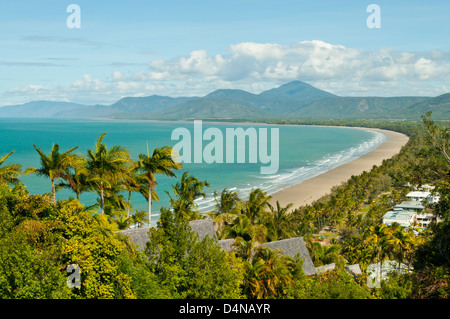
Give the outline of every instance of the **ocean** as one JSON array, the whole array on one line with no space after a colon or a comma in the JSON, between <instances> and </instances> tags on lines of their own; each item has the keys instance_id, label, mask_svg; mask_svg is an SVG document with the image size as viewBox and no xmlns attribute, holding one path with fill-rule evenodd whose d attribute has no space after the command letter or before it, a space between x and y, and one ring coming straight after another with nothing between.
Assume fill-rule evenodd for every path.
<instances>
[{"instance_id":1,"label":"ocean","mask_svg":"<svg viewBox=\"0 0 450 319\"><path fill-rule=\"evenodd\" d=\"M274 193L344 164L365 154L384 142L386 136L380 132L340 127L269 125L264 124L246 123L202 122L203 132L209 128L219 129L226 137L225 130L232 128L254 129L267 128L269 141L273 129L278 128L279 136L279 170L272 174L261 174L261 166L268 166L260 162L250 163L247 149L245 163L206 163L184 163L183 169L176 172L177 178L160 175L156 176L158 184L156 190L161 200L152 203L152 224L158 219L160 208L169 206L169 198L166 192L173 194L172 187L186 170L201 181L206 180L211 186L205 192L209 195L204 199L197 199L196 203L201 212L211 211L215 206L214 192L220 193L223 189L236 190L244 201L253 188L260 188L270 194ZM80 147L75 152L86 154L87 149L94 149L98 137L103 133L108 133L103 140L108 147L120 145L128 149L133 159L137 159L140 153L147 154L147 143L151 154L154 148L166 145L174 146L180 141L171 139L172 133L178 128L185 128L191 132L194 140L194 122L126 121L77 121L46 119L13 119L1 118L0 123L0 155L16 151L5 164L14 162L22 164L23 168L39 166L39 157L32 144L34 144L48 154L54 144L59 144L61 152L76 146ZM39 194L51 192L51 184L47 178L32 175L20 177L30 194ZM133 207L140 210L147 210L147 203L143 196L137 193L132 195ZM96 202L98 196L94 193L81 194L80 200L87 206ZM70 190L57 192L57 199L63 199L75 196ZM204 140L203 147L211 142ZM271 149L271 143L268 147L268 155Z\"/></svg>"}]
</instances>

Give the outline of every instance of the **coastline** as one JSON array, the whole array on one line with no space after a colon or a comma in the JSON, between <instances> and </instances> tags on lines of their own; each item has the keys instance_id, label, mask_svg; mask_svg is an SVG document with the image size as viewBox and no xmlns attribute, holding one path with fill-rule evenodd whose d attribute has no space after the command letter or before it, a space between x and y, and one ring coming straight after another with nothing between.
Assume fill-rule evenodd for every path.
<instances>
[{"instance_id":1,"label":"coastline","mask_svg":"<svg viewBox=\"0 0 450 319\"><path fill-rule=\"evenodd\" d=\"M350 162L337 167L312 178L306 180L301 183L284 189L272 195L271 204L275 206L278 200L282 208L290 203L294 204L292 209L311 204L320 198L330 193L333 187L340 185L350 179L352 175L359 175L365 171L370 171L374 165L378 166L382 164L383 160L388 159L399 153L402 148L408 141L409 137L401 133L392 131L374 128L369 128L353 127L351 128L368 130L380 132L386 135L386 140L376 148L360 157Z\"/></svg>"}]
</instances>

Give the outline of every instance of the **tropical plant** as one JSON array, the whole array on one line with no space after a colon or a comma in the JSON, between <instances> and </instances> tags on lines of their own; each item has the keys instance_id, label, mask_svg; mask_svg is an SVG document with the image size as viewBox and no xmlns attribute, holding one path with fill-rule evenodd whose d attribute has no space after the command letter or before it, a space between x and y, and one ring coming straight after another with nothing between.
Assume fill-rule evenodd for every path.
<instances>
[{"instance_id":1,"label":"tropical plant","mask_svg":"<svg viewBox=\"0 0 450 319\"><path fill-rule=\"evenodd\" d=\"M56 204L56 194L55 181L56 179L67 178L69 174L69 168L72 164L73 160L73 155L69 154L79 147L72 148L67 151L60 153L60 149L58 144L54 144L50 153L48 156L39 148L34 145L33 146L39 154L41 167L39 168L27 168L24 173L27 174L36 174L39 176L44 176L49 178L51 182L52 188L53 200Z\"/></svg>"},{"instance_id":2,"label":"tropical plant","mask_svg":"<svg viewBox=\"0 0 450 319\"><path fill-rule=\"evenodd\" d=\"M88 180L89 173L86 167L86 159L82 156L77 154L73 154L72 157L71 166L67 173L64 180L61 180L56 186L56 190L63 188L72 190L76 194L76 198L79 199L81 194L96 188L95 183Z\"/></svg>"},{"instance_id":3,"label":"tropical plant","mask_svg":"<svg viewBox=\"0 0 450 319\"><path fill-rule=\"evenodd\" d=\"M138 170L144 174L147 178L148 196L147 198L148 202L148 215L149 223L151 223L151 207L152 199L157 199L156 193L154 189L157 184L155 178L155 174L161 174L172 177L176 176L173 170L178 170L182 168L182 164L175 161L174 162L172 148L173 147L167 146L156 148L150 157L147 147L147 154L140 154L139 157Z\"/></svg>"},{"instance_id":4,"label":"tropical plant","mask_svg":"<svg viewBox=\"0 0 450 319\"><path fill-rule=\"evenodd\" d=\"M293 205L292 203L282 208L280 204L277 200L276 202L276 208L269 204L268 204L270 211L263 220L265 220L264 224L268 230L268 238L270 241L274 241L283 239L291 237L295 234L293 227L293 220L294 216L289 211Z\"/></svg>"},{"instance_id":5,"label":"tropical plant","mask_svg":"<svg viewBox=\"0 0 450 319\"><path fill-rule=\"evenodd\" d=\"M6 154L0 157L0 184L2 183L13 184L19 184L20 182L21 181L17 178L20 176L22 166L19 164L14 164L6 165L2 166L5 162L15 151L13 151L8 154Z\"/></svg>"},{"instance_id":6,"label":"tropical plant","mask_svg":"<svg viewBox=\"0 0 450 319\"><path fill-rule=\"evenodd\" d=\"M127 173L127 166L129 162L129 154L125 147L119 146L113 146L109 150L103 140L107 133L103 133L99 137L95 146L95 150L87 150L87 158L86 167L89 173L88 181L97 183L99 186L99 192L101 204L101 213L104 213L105 200L104 195L105 187L112 188L113 185L118 183Z\"/></svg>"},{"instance_id":7,"label":"tropical plant","mask_svg":"<svg viewBox=\"0 0 450 319\"><path fill-rule=\"evenodd\" d=\"M175 185L172 185L175 197L173 197L167 192L170 198L171 206L173 207L175 214L179 214L183 216L189 220L194 220L202 218L201 214L197 210L197 205L195 204L195 200L206 197L206 193L204 188L209 187L209 183L205 181L199 181L195 176L189 175L189 171L186 171Z\"/></svg>"}]
</instances>

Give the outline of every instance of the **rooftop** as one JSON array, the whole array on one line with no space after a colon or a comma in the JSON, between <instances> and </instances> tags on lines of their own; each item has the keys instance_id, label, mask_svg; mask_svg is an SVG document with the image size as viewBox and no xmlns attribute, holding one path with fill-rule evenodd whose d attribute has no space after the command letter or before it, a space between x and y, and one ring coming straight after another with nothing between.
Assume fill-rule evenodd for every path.
<instances>
[{"instance_id":1,"label":"rooftop","mask_svg":"<svg viewBox=\"0 0 450 319\"><path fill-rule=\"evenodd\" d=\"M119 231L117 233L127 236L133 241L138 249L142 251L144 250L149 239L148 233L150 228L146 226L145 228L131 229ZM208 236L212 238L216 238L216 233L214 229L214 225L212 220L207 218L207 219L198 220L189 222L189 224L193 231L197 233L199 240L201 240L205 237Z\"/></svg>"},{"instance_id":2,"label":"rooftop","mask_svg":"<svg viewBox=\"0 0 450 319\"><path fill-rule=\"evenodd\" d=\"M418 197L425 198L431 195L431 193L430 192L420 191L411 191L413 192L409 192L406 196L407 197Z\"/></svg>"},{"instance_id":3,"label":"rooftop","mask_svg":"<svg viewBox=\"0 0 450 319\"><path fill-rule=\"evenodd\" d=\"M302 237L297 237L276 241L264 243L261 246L267 247L273 250L279 249L282 253L293 258L294 258L297 253L299 253L303 260L303 270L306 275L309 276L315 275L317 273L311 258L308 250Z\"/></svg>"},{"instance_id":4,"label":"rooftop","mask_svg":"<svg viewBox=\"0 0 450 319\"><path fill-rule=\"evenodd\" d=\"M399 208L408 210L409 209L424 210L425 208L425 206L419 201L404 201L401 203L396 205L395 208Z\"/></svg>"}]
</instances>

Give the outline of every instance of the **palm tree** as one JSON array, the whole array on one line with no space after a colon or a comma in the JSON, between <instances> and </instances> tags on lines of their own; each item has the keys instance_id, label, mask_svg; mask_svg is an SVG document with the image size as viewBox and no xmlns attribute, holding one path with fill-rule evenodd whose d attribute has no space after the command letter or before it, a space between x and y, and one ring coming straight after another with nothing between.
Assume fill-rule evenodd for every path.
<instances>
[{"instance_id":1,"label":"palm tree","mask_svg":"<svg viewBox=\"0 0 450 319\"><path fill-rule=\"evenodd\" d=\"M281 294L285 289L291 285L292 281L293 260L291 258L284 255L278 250L272 250L266 247L260 247L262 246L256 248L251 262L246 263L247 267L244 282L244 288L251 297L262 299L272 298Z\"/></svg>"},{"instance_id":2,"label":"palm tree","mask_svg":"<svg viewBox=\"0 0 450 319\"><path fill-rule=\"evenodd\" d=\"M312 242L309 249L311 257L316 267L333 263L338 263L343 261L343 257L340 255L341 249L340 245L333 244L329 246L323 245L319 242Z\"/></svg>"},{"instance_id":3,"label":"palm tree","mask_svg":"<svg viewBox=\"0 0 450 319\"><path fill-rule=\"evenodd\" d=\"M217 215L229 213L237 213L237 211L239 207L241 201L239 197L238 192L234 191L231 191L227 189L225 189L221 192L220 196L220 200L217 200L217 195L218 195L215 191L214 194L215 199L216 203L216 206L215 215Z\"/></svg>"},{"instance_id":4,"label":"palm tree","mask_svg":"<svg viewBox=\"0 0 450 319\"><path fill-rule=\"evenodd\" d=\"M189 175L189 171L185 171L180 180L176 184L172 186L175 196L173 199L167 191L168 196L169 194L171 206L173 207L175 214L179 214L183 216L188 220L193 220L200 219L203 217L197 209L195 201L197 199L206 197L205 187L209 187L209 183L205 181L199 181L196 177Z\"/></svg>"},{"instance_id":5,"label":"palm tree","mask_svg":"<svg viewBox=\"0 0 450 319\"><path fill-rule=\"evenodd\" d=\"M249 195L249 199L245 202L243 204L242 212L249 217L252 222L255 223L259 221L263 215L267 207L269 207L269 202L272 196L266 196L267 193L258 188L252 190Z\"/></svg>"},{"instance_id":6,"label":"palm tree","mask_svg":"<svg viewBox=\"0 0 450 319\"><path fill-rule=\"evenodd\" d=\"M20 175L22 166L19 164L13 164L2 166L4 163L15 151L13 151L8 154L4 155L0 157L0 183L16 184L20 183L19 179L18 178Z\"/></svg>"},{"instance_id":7,"label":"palm tree","mask_svg":"<svg viewBox=\"0 0 450 319\"><path fill-rule=\"evenodd\" d=\"M388 245L389 235L389 231L388 227L384 224L372 226L369 227L369 234L365 239L364 243L368 244L372 244L374 246L376 258L378 263L380 263L380 277L381 279L382 262L386 257L388 253L386 249Z\"/></svg>"},{"instance_id":8,"label":"palm tree","mask_svg":"<svg viewBox=\"0 0 450 319\"><path fill-rule=\"evenodd\" d=\"M41 168L27 168L24 173L27 174L31 174L35 173L39 176L43 176L48 177L51 181L52 188L53 198L54 203L56 204L56 194L55 181L56 179L65 178L69 175L69 167L71 166L73 159L73 155L69 154L79 147L72 148L65 152L61 153L59 151L59 144L54 144L50 153L48 156L39 148L34 145L33 146L36 150L40 156Z\"/></svg>"},{"instance_id":9,"label":"palm tree","mask_svg":"<svg viewBox=\"0 0 450 319\"><path fill-rule=\"evenodd\" d=\"M111 147L109 150L103 142L103 138L108 133L104 133L98 138L94 152L90 148L87 152L87 158L86 167L89 173L88 181L99 183L99 190L101 202L101 213L104 214L104 191L105 186L109 188L118 183L127 173L127 165L129 161L129 153L124 147L118 146Z\"/></svg>"},{"instance_id":10,"label":"palm tree","mask_svg":"<svg viewBox=\"0 0 450 319\"><path fill-rule=\"evenodd\" d=\"M129 217L131 226L132 225L138 225L139 228L143 227L144 223L148 223L147 214L145 211L139 211L139 210Z\"/></svg>"},{"instance_id":11,"label":"palm tree","mask_svg":"<svg viewBox=\"0 0 450 319\"><path fill-rule=\"evenodd\" d=\"M267 220L265 224L268 229L269 239L272 241L283 239L290 237L293 233L292 222L294 216L288 212L294 204L291 203L284 207L281 207L279 201L276 201L276 208L269 204L270 211L268 215Z\"/></svg>"},{"instance_id":12,"label":"palm tree","mask_svg":"<svg viewBox=\"0 0 450 319\"><path fill-rule=\"evenodd\" d=\"M232 222L240 212L240 208L241 201L238 195L238 192L227 190L229 189L224 189L221 193L218 199L218 193L214 191L214 198L216 202L215 209L211 212L207 214L214 219L214 223L217 229L220 238L221 237L220 233L226 225L230 225Z\"/></svg>"},{"instance_id":13,"label":"palm tree","mask_svg":"<svg viewBox=\"0 0 450 319\"><path fill-rule=\"evenodd\" d=\"M148 182L147 177L143 174L139 174L139 162L134 162L134 160L128 168L128 173L124 177L122 185L123 189L128 192L128 198L127 219L130 215L130 210L132 206L131 203L131 198L132 192L140 192L148 201L148 191L145 189L148 189ZM152 200L159 200L156 194L156 192L152 192Z\"/></svg>"},{"instance_id":14,"label":"palm tree","mask_svg":"<svg viewBox=\"0 0 450 319\"><path fill-rule=\"evenodd\" d=\"M139 171L146 175L148 186L148 213L149 225L151 222L151 212L152 194L156 185L155 174L161 174L172 177L176 177L174 171L183 168L182 164L175 162L172 156L172 147L168 146L156 148L153 152L152 156L149 156L148 147L147 150L147 155L143 154L139 154L139 162L138 167Z\"/></svg>"},{"instance_id":15,"label":"palm tree","mask_svg":"<svg viewBox=\"0 0 450 319\"><path fill-rule=\"evenodd\" d=\"M90 190L95 189L95 183L88 180L89 173L86 167L86 159L82 156L75 154L72 157L71 168L68 173L64 178L66 179L56 185L56 190L63 188L69 189L73 191L76 195L78 201L82 193Z\"/></svg>"},{"instance_id":16,"label":"palm tree","mask_svg":"<svg viewBox=\"0 0 450 319\"><path fill-rule=\"evenodd\" d=\"M252 223L249 217L243 214L238 214L234 221L232 225L225 226L221 234L223 238L231 238L240 237L247 241L251 240L255 240L261 243L266 242L267 230L264 225L256 225Z\"/></svg>"}]
</instances>

